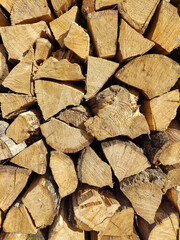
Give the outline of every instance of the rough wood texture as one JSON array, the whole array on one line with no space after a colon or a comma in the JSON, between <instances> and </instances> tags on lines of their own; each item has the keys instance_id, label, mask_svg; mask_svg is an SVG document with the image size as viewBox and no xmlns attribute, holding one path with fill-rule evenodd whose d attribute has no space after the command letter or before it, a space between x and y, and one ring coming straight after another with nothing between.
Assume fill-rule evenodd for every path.
<instances>
[{"instance_id":1,"label":"rough wood texture","mask_svg":"<svg viewBox=\"0 0 180 240\"><path fill-rule=\"evenodd\" d=\"M170 180L170 182L168 188L172 188L178 185L179 185L180 181L180 163L178 163L176 164L164 166L162 168L165 173Z\"/></svg>"},{"instance_id":2,"label":"rough wood texture","mask_svg":"<svg viewBox=\"0 0 180 240\"><path fill-rule=\"evenodd\" d=\"M86 82L86 93L85 97L87 101L88 100L96 95L97 93L103 86L108 80L115 72L119 65L119 64L108 60L91 56L89 56L88 59L87 73Z\"/></svg>"},{"instance_id":3,"label":"rough wood texture","mask_svg":"<svg viewBox=\"0 0 180 240\"><path fill-rule=\"evenodd\" d=\"M107 163L103 162L93 149L90 147L86 147L81 153L78 161L78 165L77 170L78 168L78 176L80 181L89 185L101 188L102 187L107 186L111 186L109 187L113 188L112 176L112 172L110 167Z\"/></svg>"},{"instance_id":4,"label":"rough wood texture","mask_svg":"<svg viewBox=\"0 0 180 240\"><path fill-rule=\"evenodd\" d=\"M65 153L72 153L77 152L88 146L92 143L93 139L93 137L85 131L84 130L72 127L66 124L65 123L54 118L50 118L52 119L48 122L41 125L41 129L42 133L46 140L47 144L48 144L53 148L57 150L61 151Z\"/></svg>"},{"instance_id":5,"label":"rough wood texture","mask_svg":"<svg viewBox=\"0 0 180 240\"><path fill-rule=\"evenodd\" d=\"M121 140L109 140L101 143L102 147L102 148L105 155L115 174L119 181L121 181L125 178L135 174L137 174L142 171L151 166L147 159L143 153L142 149L138 148L135 144L130 141L126 140L125 141Z\"/></svg>"},{"instance_id":6,"label":"rough wood texture","mask_svg":"<svg viewBox=\"0 0 180 240\"><path fill-rule=\"evenodd\" d=\"M8 65L7 64L6 60L7 58L4 46L2 45L4 44L0 44L0 70L1 68L0 75L0 80L4 80L7 76L9 73Z\"/></svg>"},{"instance_id":7,"label":"rough wood texture","mask_svg":"<svg viewBox=\"0 0 180 240\"><path fill-rule=\"evenodd\" d=\"M27 234L17 233L6 233L2 231L1 230L0 236L0 240L27 240Z\"/></svg>"},{"instance_id":8,"label":"rough wood texture","mask_svg":"<svg viewBox=\"0 0 180 240\"><path fill-rule=\"evenodd\" d=\"M180 213L180 185L179 185L171 189L169 189L166 193L166 195L168 198L173 204Z\"/></svg>"},{"instance_id":9,"label":"rough wood texture","mask_svg":"<svg viewBox=\"0 0 180 240\"><path fill-rule=\"evenodd\" d=\"M116 73L116 78L123 82L139 89L142 91L146 98L150 99L163 94L163 93L167 92L174 86L178 79L180 75L180 67L178 63L167 57L159 54L149 54L142 56L138 57L127 64Z\"/></svg>"},{"instance_id":10,"label":"rough wood texture","mask_svg":"<svg viewBox=\"0 0 180 240\"><path fill-rule=\"evenodd\" d=\"M59 193L61 197L62 198L72 193L76 190L78 184L78 180L75 169L74 164L71 158L67 155L61 152L55 151L51 151L50 163L50 167L55 181L57 184L59 189Z\"/></svg>"},{"instance_id":11,"label":"rough wood texture","mask_svg":"<svg viewBox=\"0 0 180 240\"><path fill-rule=\"evenodd\" d=\"M118 85L114 85L99 93L96 97L92 99L91 105L94 110L93 110L96 115L94 117L90 118L85 122L86 130L94 136L100 141L110 137L113 137L121 135L125 135L131 138L135 138L142 134L149 133L149 128L146 121L144 116L139 112L139 107L137 104L138 97L132 93L131 93L126 89Z\"/></svg>"},{"instance_id":12,"label":"rough wood texture","mask_svg":"<svg viewBox=\"0 0 180 240\"><path fill-rule=\"evenodd\" d=\"M174 119L170 124L168 127L168 129L166 131L167 134L169 139L173 142L176 142L180 141L180 124L178 120Z\"/></svg>"},{"instance_id":13,"label":"rough wood texture","mask_svg":"<svg viewBox=\"0 0 180 240\"><path fill-rule=\"evenodd\" d=\"M83 15L83 16L87 21L87 18L88 14L94 12L94 10L95 0L83 0L82 2L81 11Z\"/></svg>"},{"instance_id":14,"label":"rough wood texture","mask_svg":"<svg viewBox=\"0 0 180 240\"><path fill-rule=\"evenodd\" d=\"M112 58L115 56L116 52L117 37L118 27L118 12L115 10L108 10L104 11L96 12L88 14L88 25L96 51L98 57L105 58Z\"/></svg>"},{"instance_id":15,"label":"rough wood texture","mask_svg":"<svg viewBox=\"0 0 180 240\"><path fill-rule=\"evenodd\" d=\"M78 8L79 7L75 6L70 9L70 10L63 14L58 18L50 22L50 27L56 40L57 40L60 46L63 47L64 45L64 38L66 37L72 22L76 22L78 14Z\"/></svg>"},{"instance_id":16,"label":"rough wood texture","mask_svg":"<svg viewBox=\"0 0 180 240\"><path fill-rule=\"evenodd\" d=\"M56 0L51 0L51 3L53 7L54 11L56 15L56 16L60 16L61 15L65 12L67 12L74 4L75 6L76 0L60 0L62 1Z\"/></svg>"},{"instance_id":17,"label":"rough wood texture","mask_svg":"<svg viewBox=\"0 0 180 240\"><path fill-rule=\"evenodd\" d=\"M19 168L11 166L1 166L0 169L0 209L4 211L8 211L7 210L15 200L17 197L21 192L25 186L31 173L31 171L26 169Z\"/></svg>"},{"instance_id":18,"label":"rough wood texture","mask_svg":"<svg viewBox=\"0 0 180 240\"><path fill-rule=\"evenodd\" d=\"M59 201L59 197L56 191L55 187L51 178L51 176L47 177L48 176L40 176L32 182L32 183L29 188L24 195L22 199L22 201L33 219L36 227L39 228L44 228L49 225L51 225L58 210Z\"/></svg>"},{"instance_id":19,"label":"rough wood texture","mask_svg":"<svg viewBox=\"0 0 180 240\"><path fill-rule=\"evenodd\" d=\"M37 63L41 63L45 61L49 56L51 52L51 47L52 47L51 43L46 39L44 38L40 38L38 39L37 39L36 43L35 56L35 60Z\"/></svg>"},{"instance_id":20,"label":"rough wood texture","mask_svg":"<svg viewBox=\"0 0 180 240\"><path fill-rule=\"evenodd\" d=\"M129 0L123 1L125 0L119 0L118 8L121 15L126 21L130 25L134 28L141 33L145 33L144 32L148 26L151 19L157 7L160 0L151 0L147 2L143 2L140 0L133 1Z\"/></svg>"},{"instance_id":21,"label":"rough wood texture","mask_svg":"<svg viewBox=\"0 0 180 240\"><path fill-rule=\"evenodd\" d=\"M13 4L14 4L16 0L0 0L0 5L4 7L2 8L5 8L10 14Z\"/></svg>"},{"instance_id":22,"label":"rough wood texture","mask_svg":"<svg viewBox=\"0 0 180 240\"><path fill-rule=\"evenodd\" d=\"M147 36L147 38L155 42L156 43L156 47L159 52L164 54L168 54L169 53L175 49L180 46L180 40L179 36L180 28L180 20L177 9L176 7L164 0L163 0L158 8L158 11L157 11L153 21L152 22L146 36Z\"/></svg>"},{"instance_id":23,"label":"rough wood texture","mask_svg":"<svg viewBox=\"0 0 180 240\"><path fill-rule=\"evenodd\" d=\"M95 5L95 9L98 10L108 7L111 7L113 5L118 4L122 1L120 0L96 0Z\"/></svg>"},{"instance_id":24,"label":"rough wood texture","mask_svg":"<svg viewBox=\"0 0 180 240\"><path fill-rule=\"evenodd\" d=\"M89 230L102 231L107 228L106 227L109 222L110 218L113 216L116 211L120 206L119 202L116 200L112 193L108 192L99 192L98 188L87 186L89 185L81 185L77 190L72 196L73 205L74 217L77 225L79 229L85 230Z\"/></svg>"}]
</instances>

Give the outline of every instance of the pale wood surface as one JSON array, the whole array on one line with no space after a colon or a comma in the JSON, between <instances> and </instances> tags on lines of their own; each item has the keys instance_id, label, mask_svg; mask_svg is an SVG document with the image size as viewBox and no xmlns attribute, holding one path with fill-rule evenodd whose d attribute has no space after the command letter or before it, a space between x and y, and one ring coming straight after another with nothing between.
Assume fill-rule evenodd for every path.
<instances>
[{"instance_id":1,"label":"pale wood surface","mask_svg":"<svg viewBox=\"0 0 180 240\"><path fill-rule=\"evenodd\" d=\"M0 5L2 5L10 14L13 5L16 0L0 0Z\"/></svg>"},{"instance_id":2,"label":"pale wood surface","mask_svg":"<svg viewBox=\"0 0 180 240\"><path fill-rule=\"evenodd\" d=\"M51 3L53 7L54 11L56 15L56 16L60 16L61 15L65 12L69 11L67 10L69 9L78 1L76 0L60 0L62 1L56 0L51 0Z\"/></svg>"},{"instance_id":3,"label":"pale wood surface","mask_svg":"<svg viewBox=\"0 0 180 240\"><path fill-rule=\"evenodd\" d=\"M166 193L166 195L168 198L173 204L180 213L180 185L179 185L171 189L169 189Z\"/></svg>"},{"instance_id":4,"label":"pale wood surface","mask_svg":"<svg viewBox=\"0 0 180 240\"><path fill-rule=\"evenodd\" d=\"M38 38L36 42L35 55L35 61L39 63L40 63L46 60L49 56L51 52L51 48L52 46L50 42L47 39L43 38L39 38L39 40Z\"/></svg>"},{"instance_id":5,"label":"pale wood surface","mask_svg":"<svg viewBox=\"0 0 180 240\"><path fill-rule=\"evenodd\" d=\"M98 10L103 9L101 8L111 7L113 5L121 3L121 0L96 0L95 5L95 9Z\"/></svg>"},{"instance_id":6,"label":"pale wood surface","mask_svg":"<svg viewBox=\"0 0 180 240\"><path fill-rule=\"evenodd\" d=\"M5 49L3 45L4 44L0 44L0 68L1 70L0 75L0 79L3 80L6 78L9 73L9 71L8 66L6 61L7 57Z\"/></svg>"},{"instance_id":7,"label":"pale wood surface","mask_svg":"<svg viewBox=\"0 0 180 240\"><path fill-rule=\"evenodd\" d=\"M27 240L27 234L17 233L6 233L2 231L1 230L0 236L0 240Z\"/></svg>"},{"instance_id":8,"label":"pale wood surface","mask_svg":"<svg viewBox=\"0 0 180 240\"><path fill-rule=\"evenodd\" d=\"M176 164L163 166L162 168L165 173L170 180L170 182L168 188L171 188L179 185L180 181L180 163L178 163Z\"/></svg>"}]
</instances>

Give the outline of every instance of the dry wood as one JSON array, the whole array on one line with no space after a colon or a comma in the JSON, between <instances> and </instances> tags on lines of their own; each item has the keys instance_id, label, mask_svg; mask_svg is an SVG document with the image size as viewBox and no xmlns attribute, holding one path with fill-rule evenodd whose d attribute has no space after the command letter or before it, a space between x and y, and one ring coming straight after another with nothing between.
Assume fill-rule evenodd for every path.
<instances>
[{"instance_id":1,"label":"dry wood","mask_svg":"<svg viewBox=\"0 0 180 240\"><path fill-rule=\"evenodd\" d=\"M27 238L27 234L17 233L6 233L2 231L1 230L0 236L0 240L29 240Z\"/></svg>"},{"instance_id":2,"label":"dry wood","mask_svg":"<svg viewBox=\"0 0 180 240\"><path fill-rule=\"evenodd\" d=\"M38 38L40 39L37 39L36 43L35 56L35 60L37 63L41 63L47 59L49 57L51 50L52 45L51 44L47 39L43 38Z\"/></svg>"},{"instance_id":3,"label":"dry wood","mask_svg":"<svg viewBox=\"0 0 180 240\"><path fill-rule=\"evenodd\" d=\"M121 3L121 0L96 0L95 5L95 9L98 10L108 7L112 7L110 6Z\"/></svg>"},{"instance_id":4,"label":"dry wood","mask_svg":"<svg viewBox=\"0 0 180 240\"><path fill-rule=\"evenodd\" d=\"M120 206L119 202L117 201L112 193L108 192L99 192L98 188L87 186L89 185L81 185L77 190L72 196L73 205L74 217L76 222L79 229L86 230L90 230L101 231L105 230L107 225L109 221L116 211Z\"/></svg>"},{"instance_id":5,"label":"dry wood","mask_svg":"<svg viewBox=\"0 0 180 240\"><path fill-rule=\"evenodd\" d=\"M80 89L71 84L51 81L37 80L36 79L35 86L35 90L37 98L38 104L42 112L44 119L46 120L60 111L70 105L79 105L84 95L83 91Z\"/></svg>"},{"instance_id":6,"label":"dry wood","mask_svg":"<svg viewBox=\"0 0 180 240\"><path fill-rule=\"evenodd\" d=\"M130 58L134 57L138 55L141 55L149 51L155 44L151 41L145 38L139 33L130 26L122 19L121 19L119 31L119 35L118 42L119 46L118 51L118 60L121 62Z\"/></svg>"},{"instance_id":7,"label":"dry wood","mask_svg":"<svg viewBox=\"0 0 180 240\"><path fill-rule=\"evenodd\" d=\"M162 168L165 173L170 180L170 182L168 188L171 188L176 186L179 185L180 181L180 163L177 163L177 164L162 166Z\"/></svg>"},{"instance_id":8,"label":"dry wood","mask_svg":"<svg viewBox=\"0 0 180 240\"><path fill-rule=\"evenodd\" d=\"M0 75L0 81L5 79L9 73L8 64L7 66L6 58L7 60L5 49L3 45L4 44L0 44L0 70L1 68Z\"/></svg>"},{"instance_id":9,"label":"dry wood","mask_svg":"<svg viewBox=\"0 0 180 240\"><path fill-rule=\"evenodd\" d=\"M112 172L110 167L107 163L103 162L93 149L90 147L86 147L81 153L78 162L78 175L79 179L82 183L86 183L86 184L101 188L102 187L107 186L111 186L109 187L113 188L112 176Z\"/></svg>"},{"instance_id":10,"label":"dry wood","mask_svg":"<svg viewBox=\"0 0 180 240\"><path fill-rule=\"evenodd\" d=\"M82 13L84 18L87 19L88 14L94 12L94 10L95 0L83 0L82 2L81 11Z\"/></svg>"},{"instance_id":11,"label":"dry wood","mask_svg":"<svg viewBox=\"0 0 180 240\"><path fill-rule=\"evenodd\" d=\"M75 169L74 164L71 158L67 155L61 152L56 151L52 151L51 153L50 162L50 166L54 179L57 184L59 189L59 193L61 197L62 198L72 193L76 190L78 184L78 180Z\"/></svg>"},{"instance_id":12,"label":"dry wood","mask_svg":"<svg viewBox=\"0 0 180 240\"><path fill-rule=\"evenodd\" d=\"M60 0L62 1L56 0L51 0L51 3L53 7L54 11L56 15L56 16L60 16L61 15L65 12L67 12L74 4L75 6L75 4L77 0Z\"/></svg>"},{"instance_id":13,"label":"dry wood","mask_svg":"<svg viewBox=\"0 0 180 240\"><path fill-rule=\"evenodd\" d=\"M0 5L4 7L3 8L7 10L7 12L9 12L10 14L13 4L14 4L16 0L0 0Z\"/></svg>"},{"instance_id":14,"label":"dry wood","mask_svg":"<svg viewBox=\"0 0 180 240\"><path fill-rule=\"evenodd\" d=\"M114 73L118 67L119 65L120 64L104 59L95 57L89 56L91 57L88 57L87 76L86 79L86 93L85 97L87 101L88 100L96 95L97 93L103 86Z\"/></svg>"},{"instance_id":15,"label":"dry wood","mask_svg":"<svg viewBox=\"0 0 180 240\"><path fill-rule=\"evenodd\" d=\"M163 0L158 8L158 11L157 11L153 21L148 30L147 34L147 38L155 42L157 50L161 53L166 54L170 53L172 51L176 48L180 46L179 31L180 33L180 20L177 9L176 7L164 0Z\"/></svg>"},{"instance_id":16,"label":"dry wood","mask_svg":"<svg viewBox=\"0 0 180 240\"><path fill-rule=\"evenodd\" d=\"M17 197L21 192L25 186L31 173L31 171L26 169L19 168L11 166L1 166L0 169L0 209L4 211L8 211L7 210L15 200Z\"/></svg>"},{"instance_id":17,"label":"dry wood","mask_svg":"<svg viewBox=\"0 0 180 240\"><path fill-rule=\"evenodd\" d=\"M66 37L69 30L70 26L72 22L76 22L78 14L78 8L79 7L75 6L70 9L70 10L63 14L58 18L50 22L50 27L56 40L57 40L61 47L65 46L64 45L64 38Z\"/></svg>"},{"instance_id":18,"label":"dry wood","mask_svg":"<svg viewBox=\"0 0 180 240\"><path fill-rule=\"evenodd\" d=\"M5 26L9 26L10 25L9 21L7 17L2 10L1 6L0 9L0 27Z\"/></svg>"},{"instance_id":19,"label":"dry wood","mask_svg":"<svg viewBox=\"0 0 180 240\"><path fill-rule=\"evenodd\" d=\"M173 204L180 213L180 185L179 185L175 187L170 189L166 192L166 195L168 198Z\"/></svg>"},{"instance_id":20,"label":"dry wood","mask_svg":"<svg viewBox=\"0 0 180 240\"><path fill-rule=\"evenodd\" d=\"M170 124L168 127L168 129L166 131L167 134L169 139L173 142L177 142L180 141L180 122L179 124L178 120L174 119Z\"/></svg>"},{"instance_id":21,"label":"dry wood","mask_svg":"<svg viewBox=\"0 0 180 240\"><path fill-rule=\"evenodd\" d=\"M145 33L144 32L148 26L151 19L157 7L160 0L150 0L147 2L143 2L140 0L133 1L129 0L123 1L125 0L119 0L118 8L121 15L128 23L130 25L134 28L141 33Z\"/></svg>"},{"instance_id":22,"label":"dry wood","mask_svg":"<svg viewBox=\"0 0 180 240\"><path fill-rule=\"evenodd\" d=\"M180 75L180 67L178 63L167 57L159 54L149 54L142 56L138 57L127 64L116 73L116 78L123 82L139 89L142 91L146 98L150 99L163 94L163 93L167 92L174 86L178 79Z\"/></svg>"},{"instance_id":23,"label":"dry wood","mask_svg":"<svg viewBox=\"0 0 180 240\"><path fill-rule=\"evenodd\" d=\"M36 227L39 228L44 228L49 225L51 225L58 210L59 201L59 197L57 193L53 182L50 175L48 176L40 176L36 179L32 183L29 188L24 195L22 199L22 201L33 219Z\"/></svg>"},{"instance_id":24,"label":"dry wood","mask_svg":"<svg viewBox=\"0 0 180 240\"><path fill-rule=\"evenodd\" d=\"M63 59L67 59L68 61L72 63L76 63L77 62L75 56L74 58L75 54L71 51L70 50L66 51L65 49L61 48L56 51L52 53L52 56L58 60L59 61Z\"/></svg>"},{"instance_id":25,"label":"dry wood","mask_svg":"<svg viewBox=\"0 0 180 240\"><path fill-rule=\"evenodd\" d=\"M116 52L117 37L118 27L118 12L115 10L107 10L105 11L95 12L88 14L88 24L90 32L92 36L92 38L98 57L105 58L111 58L115 56Z\"/></svg>"},{"instance_id":26,"label":"dry wood","mask_svg":"<svg viewBox=\"0 0 180 240\"><path fill-rule=\"evenodd\" d=\"M86 60L89 55L90 47L90 39L88 33L85 32L83 28L76 23L74 22L72 22L67 35L65 39L64 38L64 43L66 47L72 51L78 56L82 59L85 60Z\"/></svg>"},{"instance_id":27,"label":"dry wood","mask_svg":"<svg viewBox=\"0 0 180 240\"><path fill-rule=\"evenodd\" d=\"M41 129L42 133L46 140L47 144L48 144L53 148L57 150L61 151L65 153L72 153L77 152L88 146L92 143L93 139L93 137L85 131L84 130L73 127L70 126L65 123L54 118L50 118L52 119L48 122L41 125Z\"/></svg>"},{"instance_id":28,"label":"dry wood","mask_svg":"<svg viewBox=\"0 0 180 240\"><path fill-rule=\"evenodd\" d=\"M0 209L0 228L1 226L1 225L3 221L3 213Z\"/></svg>"},{"instance_id":29,"label":"dry wood","mask_svg":"<svg viewBox=\"0 0 180 240\"><path fill-rule=\"evenodd\" d=\"M142 150L133 143L131 141L125 140L126 141L120 140L109 140L102 143L102 148L105 155L115 174L119 181L121 181L125 178L135 174L137 174L142 171L149 167L150 167L150 165Z\"/></svg>"},{"instance_id":30,"label":"dry wood","mask_svg":"<svg viewBox=\"0 0 180 240\"><path fill-rule=\"evenodd\" d=\"M149 128L144 116L139 112L139 107L137 104L138 97L132 93L131 93L126 89L117 85L112 85L112 86L104 90L98 94L91 101L91 105L95 114L97 114L94 117L90 118L85 122L86 130L94 136L100 141L110 137L113 137L121 135L125 135L131 138L135 138L142 134L149 133Z\"/></svg>"}]
</instances>

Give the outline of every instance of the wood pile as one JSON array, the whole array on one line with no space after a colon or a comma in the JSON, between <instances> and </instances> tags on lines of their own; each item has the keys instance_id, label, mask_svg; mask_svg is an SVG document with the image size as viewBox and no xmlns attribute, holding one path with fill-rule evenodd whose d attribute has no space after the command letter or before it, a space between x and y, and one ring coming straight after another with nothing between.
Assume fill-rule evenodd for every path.
<instances>
[{"instance_id":1,"label":"wood pile","mask_svg":"<svg viewBox=\"0 0 180 240\"><path fill-rule=\"evenodd\" d=\"M180 240L179 214L180 210L180 61L180 2L175 0L26 0L0 0L0 117L0 240L163 240Z\"/></svg>"}]
</instances>

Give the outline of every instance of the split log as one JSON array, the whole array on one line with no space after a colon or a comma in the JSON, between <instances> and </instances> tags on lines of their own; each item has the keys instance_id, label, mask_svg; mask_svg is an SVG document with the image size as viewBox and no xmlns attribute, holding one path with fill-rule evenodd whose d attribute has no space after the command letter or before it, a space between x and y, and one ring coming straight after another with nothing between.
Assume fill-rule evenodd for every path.
<instances>
[{"instance_id":1,"label":"split log","mask_svg":"<svg viewBox=\"0 0 180 240\"><path fill-rule=\"evenodd\" d=\"M0 240L27 240L27 234L17 233L6 233L2 231L1 230L0 236Z\"/></svg>"},{"instance_id":2,"label":"split log","mask_svg":"<svg viewBox=\"0 0 180 240\"><path fill-rule=\"evenodd\" d=\"M58 17L63 14L63 13L68 11L72 6L76 4L76 0L60 0L62 1L56 0L51 0L51 3L53 7L55 13L57 17Z\"/></svg>"},{"instance_id":3,"label":"split log","mask_svg":"<svg viewBox=\"0 0 180 240\"><path fill-rule=\"evenodd\" d=\"M6 58L7 60L5 49L3 45L4 44L0 44L0 70L1 68L0 75L0 81L5 79L9 73L8 64L7 66Z\"/></svg>"},{"instance_id":4,"label":"split log","mask_svg":"<svg viewBox=\"0 0 180 240\"><path fill-rule=\"evenodd\" d=\"M1 7L0 8L0 27L7 26L11 25L10 24L9 21L7 17L4 13Z\"/></svg>"},{"instance_id":5,"label":"split log","mask_svg":"<svg viewBox=\"0 0 180 240\"><path fill-rule=\"evenodd\" d=\"M102 142L101 146L102 146L103 151L117 178L118 178L119 182L123 180L123 179L132 175L137 174L142 171L149 167L150 167L150 165L142 150L133 143L131 141L125 140L126 141L120 140L107 140L109 141Z\"/></svg>"},{"instance_id":6,"label":"split log","mask_svg":"<svg viewBox=\"0 0 180 240\"><path fill-rule=\"evenodd\" d=\"M112 58L115 56L116 52L117 37L118 27L118 12L115 10L107 10L105 11L95 12L88 14L88 25L96 51L98 57L105 58Z\"/></svg>"},{"instance_id":7,"label":"split log","mask_svg":"<svg viewBox=\"0 0 180 240\"><path fill-rule=\"evenodd\" d=\"M72 153L77 152L88 146L92 143L93 139L93 137L85 131L84 130L73 127L70 126L61 121L54 118L50 118L52 119L48 122L41 125L41 129L42 133L46 140L47 144L48 144L53 148L59 151L66 153Z\"/></svg>"},{"instance_id":8,"label":"split log","mask_svg":"<svg viewBox=\"0 0 180 240\"><path fill-rule=\"evenodd\" d=\"M115 5L121 3L121 0L96 0L95 5L95 9L98 10L103 9L108 7L112 7L110 6Z\"/></svg>"},{"instance_id":9,"label":"split log","mask_svg":"<svg viewBox=\"0 0 180 240\"><path fill-rule=\"evenodd\" d=\"M86 130L94 136L100 141L104 139L121 135L125 135L131 138L135 138L141 135L141 134L145 134L149 133L149 128L144 116L139 112L139 107L137 104L138 97L132 93L131 93L126 89L117 85L113 85L96 95L96 97L91 100L91 104L93 111L96 115L94 117L90 118L84 123Z\"/></svg>"},{"instance_id":10,"label":"split log","mask_svg":"<svg viewBox=\"0 0 180 240\"><path fill-rule=\"evenodd\" d=\"M180 122L175 119L170 123L170 126L169 124L168 129L166 131L167 134L169 139L173 142L176 142L180 141Z\"/></svg>"},{"instance_id":11,"label":"split log","mask_svg":"<svg viewBox=\"0 0 180 240\"><path fill-rule=\"evenodd\" d=\"M1 225L3 221L3 213L0 209L0 228L1 226Z\"/></svg>"},{"instance_id":12,"label":"split log","mask_svg":"<svg viewBox=\"0 0 180 240\"><path fill-rule=\"evenodd\" d=\"M49 24L55 38L58 42L61 47L65 46L64 45L64 38L66 37L69 30L70 26L72 22L76 22L77 20L78 12L78 8L79 7L75 6L70 9L70 10L63 14L58 18L57 18L49 23L51 24Z\"/></svg>"},{"instance_id":13,"label":"split log","mask_svg":"<svg viewBox=\"0 0 180 240\"><path fill-rule=\"evenodd\" d=\"M139 89L142 91L146 98L150 99L163 94L167 92L174 86L178 79L180 75L180 67L178 63L167 57L159 54L146 54L148 55L141 56L131 61L118 71L115 76L119 80L123 82ZM166 69L166 71L163 70ZM168 80L171 79L171 81Z\"/></svg>"},{"instance_id":14,"label":"split log","mask_svg":"<svg viewBox=\"0 0 180 240\"><path fill-rule=\"evenodd\" d=\"M143 218L150 224L154 223L154 219L156 212L160 205L163 193L163 190L165 182L165 178L157 171L153 169L148 169L143 171L138 174L125 179L121 182L120 183L120 189L131 202L137 214Z\"/></svg>"},{"instance_id":15,"label":"split log","mask_svg":"<svg viewBox=\"0 0 180 240\"><path fill-rule=\"evenodd\" d=\"M12 204L21 192L25 186L31 173L31 171L26 169L19 168L11 166L1 166L0 169L0 209L4 211L5 212Z\"/></svg>"},{"instance_id":16,"label":"split log","mask_svg":"<svg viewBox=\"0 0 180 240\"><path fill-rule=\"evenodd\" d=\"M141 55L142 55L150 50L155 44L147 39L143 37L143 36L130 26L122 19L120 20L119 35L118 42L119 46L118 51L118 58L119 62L121 62L129 59L136 56Z\"/></svg>"},{"instance_id":17,"label":"split log","mask_svg":"<svg viewBox=\"0 0 180 240\"><path fill-rule=\"evenodd\" d=\"M125 0L119 0L118 8L122 18L126 20L126 22L134 28L141 33L145 33L144 32L148 26L151 19L160 1L161 0L151 0L145 3L140 0L133 1L129 0L123 1Z\"/></svg>"},{"instance_id":18,"label":"split log","mask_svg":"<svg viewBox=\"0 0 180 240\"><path fill-rule=\"evenodd\" d=\"M177 163L177 164L162 166L162 169L170 180L170 182L168 188L172 188L179 185L180 181L180 163Z\"/></svg>"},{"instance_id":19,"label":"split log","mask_svg":"<svg viewBox=\"0 0 180 240\"><path fill-rule=\"evenodd\" d=\"M0 4L6 11L10 13L13 5L14 4L16 0L0 0Z\"/></svg>"},{"instance_id":20,"label":"split log","mask_svg":"<svg viewBox=\"0 0 180 240\"><path fill-rule=\"evenodd\" d=\"M46 0L30 0L32 1L26 0L16 0L12 7L11 14L11 24L13 25L17 24L21 24L34 23L39 21L42 20L46 22L49 22L53 20L53 17L51 11L48 6L48 4Z\"/></svg>"},{"instance_id":21,"label":"split log","mask_svg":"<svg viewBox=\"0 0 180 240\"><path fill-rule=\"evenodd\" d=\"M51 176L50 175L48 176L40 176L36 179L32 183L29 188L24 195L22 199L22 201L33 219L36 227L42 229L40 228L45 228L46 226L51 225L57 213L59 204L59 198L58 193L57 193Z\"/></svg>"},{"instance_id":22,"label":"split log","mask_svg":"<svg viewBox=\"0 0 180 240\"><path fill-rule=\"evenodd\" d=\"M158 9L147 33L147 38L155 42L156 44L156 48L160 53L167 54L174 50L175 49L180 46L179 34L180 30L180 20L177 9L176 7L164 0L163 0L158 8Z\"/></svg>"},{"instance_id":23,"label":"split log","mask_svg":"<svg viewBox=\"0 0 180 240\"><path fill-rule=\"evenodd\" d=\"M90 39L88 33L86 33L84 29L76 23L74 22L72 22L67 35L65 39L64 38L64 43L66 47L72 51L79 57L84 60L86 60L89 55L90 47Z\"/></svg>"},{"instance_id":24,"label":"split log","mask_svg":"<svg viewBox=\"0 0 180 240\"><path fill-rule=\"evenodd\" d=\"M107 163L103 162L93 149L90 147L86 147L81 153L79 158L78 161L78 165L77 167L78 171L78 175L80 182L85 183L92 186L98 187L100 188L106 186L111 186L109 187L113 188L112 176L112 172L110 167Z\"/></svg>"},{"instance_id":25,"label":"split log","mask_svg":"<svg viewBox=\"0 0 180 240\"><path fill-rule=\"evenodd\" d=\"M119 202L116 200L112 193L103 191L101 193L98 189L98 188L87 186L89 185L81 185L77 190L72 196L74 216L77 226L80 229L89 231L90 230L101 231L105 230L108 223L111 218L115 213L116 211L120 206Z\"/></svg>"},{"instance_id":26,"label":"split log","mask_svg":"<svg viewBox=\"0 0 180 240\"><path fill-rule=\"evenodd\" d=\"M118 67L119 65L119 64L105 59L93 57L91 56L89 57L88 58L87 74L86 81L86 91L87 91L85 96L86 100L88 100L96 95L97 93L103 86L114 73Z\"/></svg>"},{"instance_id":27,"label":"split log","mask_svg":"<svg viewBox=\"0 0 180 240\"><path fill-rule=\"evenodd\" d=\"M43 38L39 38L39 40L38 38L36 42L35 57L35 61L39 64L43 62L49 57L51 50L52 45L51 44L47 39Z\"/></svg>"},{"instance_id":28,"label":"split log","mask_svg":"<svg viewBox=\"0 0 180 240\"><path fill-rule=\"evenodd\" d=\"M35 83L35 90L37 98L38 104L42 112L42 114L45 120L46 120L60 111L70 105L79 105L84 95L83 90L79 89L72 84L68 83L64 83L52 81L42 80L36 80Z\"/></svg>"},{"instance_id":29,"label":"split log","mask_svg":"<svg viewBox=\"0 0 180 240\"><path fill-rule=\"evenodd\" d=\"M175 187L170 189L166 192L166 195L168 198L173 204L180 213L180 185L179 185Z\"/></svg>"},{"instance_id":30,"label":"split log","mask_svg":"<svg viewBox=\"0 0 180 240\"><path fill-rule=\"evenodd\" d=\"M81 11L83 15L83 16L87 21L88 14L94 12L95 2L95 0L83 0L82 2Z\"/></svg>"},{"instance_id":31,"label":"split log","mask_svg":"<svg viewBox=\"0 0 180 240\"><path fill-rule=\"evenodd\" d=\"M61 197L62 198L73 193L76 189L78 184L78 180L73 162L71 158L67 155L61 152L55 151L51 151L50 163L50 167L55 181L57 184L59 189L59 193Z\"/></svg>"}]
</instances>

